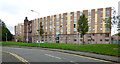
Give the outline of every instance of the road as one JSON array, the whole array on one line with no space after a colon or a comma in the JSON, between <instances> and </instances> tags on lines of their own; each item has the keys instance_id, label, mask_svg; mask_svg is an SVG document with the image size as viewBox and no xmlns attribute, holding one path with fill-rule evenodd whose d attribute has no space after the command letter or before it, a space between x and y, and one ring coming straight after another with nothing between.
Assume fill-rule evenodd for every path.
<instances>
[{"instance_id":1,"label":"road","mask_svg":"<svg viewBox=\"0 0 120 64\"><path fill-rule=\"evenodd\" d=\"M97 59L96 61L96 59L92 59L84 57L78 56L80 55L75 55L66 53L51 51L39 49L33 49L21 48L7 47L2 47L2 61L5 62L22 62L24 64L26 61L26 64L31 64L35 62L41 62L40 64L44 63L43 64L47 63L49 64L53 64L57 62L57 64L81 64L81 62L87 62L85 63L90 62L92 62L92 64L95 63L99 63L101 64L101 62L105 64L107 63L110 64L109 62L101 61Z\"/></svg>"}]
</instances>

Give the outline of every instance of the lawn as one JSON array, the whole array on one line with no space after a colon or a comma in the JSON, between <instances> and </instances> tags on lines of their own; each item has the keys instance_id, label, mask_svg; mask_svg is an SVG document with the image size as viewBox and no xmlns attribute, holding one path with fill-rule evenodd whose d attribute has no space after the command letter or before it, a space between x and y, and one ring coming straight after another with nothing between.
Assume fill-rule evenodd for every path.
<instances>
[{"instance_id":1,"label":"lawn","mask_svg":"<svg viewBox=\"0 0 120 64\"><path fill-rule=\"evenodd\" d=\"M120 54L118 54L118 48L120 45L116 44L95 44L81 45L74 45L70 44L58 43L42 43L41 42L40 47L51 48L64 49L72 50L81 51L91 52L105 54L111 55L120 56ZM27 46L38 47L38 43L29 43L15 42L0 42L0 45L12 45L23 46Z\"/></svg>"}]
</instances>

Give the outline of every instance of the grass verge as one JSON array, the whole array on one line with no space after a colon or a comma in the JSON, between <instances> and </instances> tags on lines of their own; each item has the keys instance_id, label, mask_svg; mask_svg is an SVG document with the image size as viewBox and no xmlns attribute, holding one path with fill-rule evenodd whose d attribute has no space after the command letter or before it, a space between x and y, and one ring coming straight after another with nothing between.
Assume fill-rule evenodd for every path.
<instances>
[{"instance_id":1,"label":"grass verge","mask_svg":"<svg viewBox=\"0 0 120 64\"><path fill-rule=\"evenodd\" d=\"M58 43L42 43L41 42L40 47L49 48L65 49L72 50L81 51L92 52L96 53L105 54L111 55L120 56L119 51L118 49L120 45L116 44L95 44L81 45L74 45L70 44ZM0 42L0 45L12 45L23 46L27 46L38 47L38 43L29 43L15 42Z\"/></svg>"}]
</instances>

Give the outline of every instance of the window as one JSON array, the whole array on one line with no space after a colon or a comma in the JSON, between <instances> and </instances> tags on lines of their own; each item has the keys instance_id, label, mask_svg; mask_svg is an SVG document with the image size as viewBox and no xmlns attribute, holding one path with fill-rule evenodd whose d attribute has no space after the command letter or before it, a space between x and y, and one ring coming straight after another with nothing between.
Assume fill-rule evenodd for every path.
<instances>
[{"instance_id":1,"label":"window","mask_svg":"<svg viewBox=\"0 0 120 64\"><path fill-rule=\"evenodd\" d=\"M56 21L59 21L59 18L57 18Z\"/></svg>"},{"instance_id":2,"label":"window","mask_svg":"<svg viewBox=\"0 0 120 64\"><path fill-rule=\"evenodd\" d=\"M106 10L106 14L109 14L111 12L108 10Z\"/></svg>"},{"instance_id":3,"label":"window","mask_svg":"<svg viewBox=\"0 0 120 64\"><path fill-rule=\"evenodd\" d=\"M72 21L72 20L73 19L69 20Z\"/></svg>"},{"instance_id":4,"label":"window","mask_svg":"<svg viewBox=\"0 0 120 64\"><path fill-rule=\"evenodd\" d=\"M80 13L80 17L82 14L83 13Z\"/></svg>"},{"instance_id":5,"label":"window","mask_svg":"<svg viewBox=\"0 0 120 64\"><path fill-rule=\"evenodd\" d=\"M63 36L64 35L60 35L62 39Z\"/></svg>"},{"instance_id":6,"label":"window","mask_svg":"<svg viewBox=\"0 0 120 64\"><path fill-rule=\"evenodd\" d=\"M51 25L50 28L51 29L52 29Z\"/></svg>"},{"instance_id":7,"label":"window","mask_svg":"<svg viewBox=\"0 0 120 64\"><path fill-rule=\"evenodd\" d=\"M44 36L41 37L44 38Z\"/></svg>"},{"instance_id":8,"label":"window","mask_svg":"<svg viewBox=\"0 0 120 64\"><path fill-rule=\"evenodd\" d=\"M102 30L102 28L99 29Z\"/></svg>"},{"instance_id":9,"label":"window","mask_svg":"<svg viewBox=\"0 0 120 64\"><path fill-rule=\"evenodd\" d=\"M30 25L31 27L31 24Z\"/></svg>"},{"instance_id":10,"label":"window","mask_svg":"<svg viewBox=\"0 0 120 64\"><path fill-rule=\"evenodd\" d=\"M89 16L88 21L91 21L91 18Z\"/></svg>"},{"instance_id":11,"label":"window","mask_svg":"<svg viewBox=\"0 0 120 64\"><path fill-rule=\"evenodd\" d=\"M47 26L47 21L46 24Z\"/></svg>"},{"instance_id":12,"label":"window","mask_svg":"<svg viewBox=\"0 0 120 64\"><path fill-rule=\"evenodd\" d=\"M95 28L92 29L95 30Z\"/></svg>"},{"instance_id":13,"label":"window","mask_svg":"<svg viewBox=\"0 0 120 64\"><path fill-rule=\"evenodd\" d=\"M108 32L109 32L109 28L105 28L105 31Z\"/></svg>"},{"instance_id":14,"label":"window","mask_svg":"<svg viewBox=\"0 0 120 64\"><path fill-rule=\"evenodd\" d=\"M59 26L59 23L56 23L56 26Z\"/></svg>"},{"instance_id":15,"label":"window","mask_svg":"<svg viewBox=\"0 0 120 64\"><path fill-rule=\"evenodd\" d=\"M103 24L101 21L100 24Z\"/></svg>"},{"instance_id":16,"label":"window","mask_svg":"<svg viewBox=\"0 0 120 64\"><path fill-rule=\"evenodd\" d=\"M44 33L47 34L47 32ZM46 35L46 37L47 37L47 36Z\"/></svg>"},{"instance_id":17,"label":"window","mask_svg":"<svg viewBox=\"0 0 120 64\"><path fill-rule=\"evenodd\" d=\"M99 35L102 36L102 33Z\"/></svg>"},{"instance_id":18,"label":"window","mask_svg":"<svg viewBox=\"0 0 120 64\"><path fill-rule=\"evenodd\" d=\"M45 19L41 20L44 21L44 20Z\"/></svg>"},{"instance_id":19,"label":"window","mask_svg":"<svg viewBox=\"0 0 120 64\"><path fill-rule=\"evenodd\" d=\"M61 33L63 33L63 30L61 30Z\"/></svg>"},{"instance_id":20,"label":"window","mask_svg":"<svg viewBox=\"0 0 120 64\"><path fill-rule=\"evenodd\" d=\"M109 16L105 16L107 17L104 19L109 20Z\"/></svg>"},{"instance_id":21,"label":"window","mask_svg":"<svg viewBox=\"0 0 120 64\"><path fill-rule=\"evenodd\" d=\"M91 12L88 12L88 16L91 16Z\"/></svg>"},{"instance_id":22,"label":"window","mask_svg":"<svg viewBox=\"0 0 120 64\"><path fill-rule=\"evenodd\" d=\"M66 31L67 33L67 28Z\"/></svg>"},{"instance_id":23,"label":"window","mask_svg":"<svg viewBox=\"0 0 120 64\"><path fill-rule=\"evenodd\" d=\"M102 18L103 18L103 16L99 17Z\"/></svg>"},{"instance_id":24,"label":"window","mask_svg":"<svg viewBox=\"0 0 120 64\"><path fill-rule=\"evenodd\" d=\"M63 24L63 21L61 21L61 24Z\"/></svg>"},{"instance_id":25,"label":"window","mask_svg":"<svg viewBox=\"0 0 120 64\"><path fill-rule=\"evenodd\" d=\"M55 16L54 19L56 18Z\"/></svg>"},{"instance_id":26,"label":"window","mask_svg":"<svg viewBox=\"0 0 120 64\"><path fill-rule=\"evenodd\" d=\"M44 25L44 23L41 24Z\"/></svg>"},{"instance_id":27,"label":"window","mask_svg":"<svg viewBox=\"0 0 120 64\"><path fill-rule=\"evenodd\" d=\"M63 16L60 17L63 19Z\"/></svg>"},{"instance_id":28,"label":"window","mask_svg":"<svg viewBox=\"0 0 120 64\"><path fill-rule=\"evenodd\" d=\"M88 26L91 27L91 23L88 23Z\"/></svg>"},{"instance_id":29,"label":"window","mask_svg":"<svg viewBox=\"0 0 120 64\"><path fill-rule=\"evenodd\" d=\"M69 31L70 33L70 28Z\"/></svg>"},{"instance_id":30,"label":"window","mask_svg":"<svg viewBox=\"0 0 120 64\"><path fill-rule=\"evenodd\" d=\"M63 28L63 25L59 26L62 28Z\"/></svg>"},{"instance_id":31,"label":"window","mask_svg":"<svg viewBox=\"0 0 120 64\"><path fill-rule=\"evenodd\" d=\"M105 34L105 37L109 37L109 34Z\"/></svg>"},{"instance_id":32,"label":"window","mask_svg":"<svg viewBox=\"0 0 120 64\"><path fill-rule=\"evenodd\" d=\"M70 23L69 26L70 28Z\"/></svg>"},{"instance_id":33,"label":"window","mask_svg":"<svg viewBox=\"0 0 120 64\"><path fill-rule=\"evenodd\" d=\"M74 28L74 32L77 32L76 28L75 30Z\"/></svg>"},{"instance_id":34,"label":"window","mask_svg":"<svg viewBox=\"0 0 120 64\"><path fill-rule=\"evenodd\" d=\"M75 19L77 16L77 14L74 14Z\"/></svg>"},{"instance_id":35,"label":"window","mask_svg":"<svg viewBox=\"0 0 120 64\"><path fill-rule=\"evenodd\" d=\"M95 19L95 17L92 18Z\"/></svg>"},{"instance_id":36,"label":"window","mask_svg":"<svg viewBox=\"0 0 120 64\"><path fill-rule=\"evenodd\" d=\"M59 31L59 28L56 28L56 31Z\"/></svg>"},{"instance_id":37,"label":"window","mask_svg":"<svg viewBox=\"0 0 120 64\"><path fill-rule=\"evenodd\" d=\"M89 28L88 32L91 32L91 28Z\"/></svg>"},{"instance_id":38,"label":"window","mask_svg":"<svg viewBox=\"0 0 120 64\"><path fill-rule=\"evenodd\" d=\"M67 20L66 21L67 23Z\"/></svg>"},{"instance_id":39,"label":"window","mask_svg":"<svg viewBox=\"0 0 120 64\"><path fill-rule=\"evenodd\" d=\"M74 35L74 38L78 37L76 36L78 35Z\"/></svg>"},{"instance_id":40,"label":"window","mask_svg":"<svg viewBox=\"0 0 120 64\"><path fill-rule=\"evenodd\" d=\"M66 16L67 18L67 15Z\"/></svg>"},{"instance_id":41,"label":"window","mask_svg":"<svg viewBox=\"0 0 120 64\"><path fill-rule=\"evenodd\" d=\"M46 20L47 22L47 19Z\"/></svg>"},{"instance_id":42,"label":"window","mask_svg":"<svg viewBox=\"0 0 120 64\"><path fill-rule=\"evenodd\" d=\"M52 20L52 17L49 19Z\"/></svg>"},{"instance_id":43,"label":"window","mask_svg":"<svg viewBox=\"0 0 120 64\"><path fill-rule=\"evenodd\" d=\"M47 30L47 27L46 28Z\"/></svg>"},{"instance_id":44,"label":"window","mask_svg":"<svg viewBox=\"0 0 120 64\"><path fill-rule=\"evenodd\" d=\"M68 40L71 41L71 39Z\"/></svg>"},{"instance_id":45,"label":"window","mask_svg":"<svg viewBox=\"0 0 120 64\"><path fill-rule=\"evenodd\" d=\"M103 13L103 11L100 11L100 13Z\"/></svg>"},{"instance_id":46,"label":"window","mask_svg":"<svg viewBox=\"0 0 120 64\"><path fill-rule=\"evenodd\" d=\"M67 23L66 26L67 28Z\"/></svg>"},{"instance_id":47,"label":"window","mask_svg":"<svg viewBox=\"0 0 120 64\"><path fill-rule=\"evenodd\" d=\"M92 37L91 36L91 34L88 34L88 38Z\"/></svg>"},{"instance_id":48,"label":"window","mask_svg":"<svg viewBox=\"0 0 120 64\"><path fill-rule=\"evenodd\" d=\"M102 41L102 39L99 40Z\"/></svg>"},{"instance_id":49,"label":"window","mask_svg":"<svg viewBox=\"0 0 120 64\"><path fill-rule=\"evenodd\" d=\"M50 22L50 25L52 25L52 22Z\"/></svg>"},{"instance_id":50,"label":"window","mask_svg":"<svg viewBox=\"0 0 120 64\"><path fill-rule=\"evenodd\" d=\"M95 14L97 14L97 11L95 11Z\"/></svg>"},{"instance_id":51,"label":"window","mask_svg":"<svg viewBox=\"0 0 120 64\"><path fill-rule=\"evenodd\" d=\"M75 25L74 23L74 28L77 27L76 23Z\"/></svg>"},{"instance_id":52,"label":"window","mask_svg":"<svg viewBox=\"0 0 120 64\"><path fill-rule=\"evenodd\" d=\"M94 23L97 25L97 22Z\"/></svg>"},{"instance_id":53,"label":"window","mask_svg":"<svg viewBox=\"0 0 120 64\"><path fill-rule=\"evenodd\" d=\"M56 35L60 34L58 33L60 32L56 32Z\"/></svg>"},{"instance_id":54,"label":"window","mask_svg":"<svg viewBox=\"0 0 120 64\"><path fill-rule=\"evenodd\" d=\"M74 39L74 43L75 42L78 40Z\"/></svg>"},{"instance_id":55,"label":"window","mask_svg":"<svg viewBox=\"0 0 120 64\"><path fill-rule=\"evenodd\" d=\"M73 14L69 15L72 16L72 15Z\"/></svg>"},{"instance_id":56,"label":"window","mask_svg":"<svg viewBox=\"0 0 120 64\"><path fill-rule=\"evenodd\" d=\"M95 35L94 33L93 36Z\"/></svg>"},{"instance_id":57,"label":"window","mask_svg":"<svg viewBox=\"0 0 120 64\"><path fill-rule=\"evenodd\" d=\"M74 19L74 22L77 22L77 19Z\"/></svg>"}]
</instances>

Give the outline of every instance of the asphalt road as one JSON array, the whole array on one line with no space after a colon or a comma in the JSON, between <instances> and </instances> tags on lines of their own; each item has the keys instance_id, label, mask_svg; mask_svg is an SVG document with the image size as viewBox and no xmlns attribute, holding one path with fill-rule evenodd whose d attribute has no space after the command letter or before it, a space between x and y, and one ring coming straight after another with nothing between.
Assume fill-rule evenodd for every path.
<instances>
[{"instance_id":1,"label":"asphalt road","mask_svg":"<svg viewBox=\"0 0 120 64\"><path fill-rule=\"evenodd\" d=\"M86 63L90 62L88 63L95 64L93 63L97 64L96 63L98 64L102 62L102 64L104 63L105 64L110 64L110 63L98 60L87 58L86 58L76 55L66 53L51 51L44 50L38 49L32 49L20 48L6 47L2 47L2 62L20 62L25 63L26 61L26 64L31 64L39 62L42 62L39 64L43 64L41 63L46 64L44 63L53 64L81 64L81 62L86 64Z\"/></svg>"}]
</instances>

